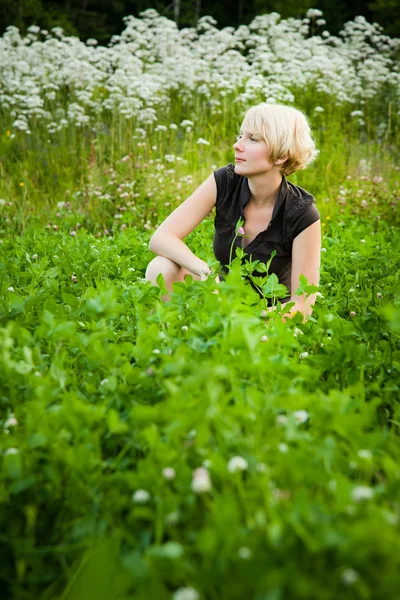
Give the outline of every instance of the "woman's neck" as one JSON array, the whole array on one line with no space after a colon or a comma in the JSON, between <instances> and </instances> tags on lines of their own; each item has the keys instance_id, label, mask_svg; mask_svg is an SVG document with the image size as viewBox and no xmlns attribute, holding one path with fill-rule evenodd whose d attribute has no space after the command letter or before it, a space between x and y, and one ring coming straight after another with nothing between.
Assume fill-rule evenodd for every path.
<instances>
[{"instance_id":1,"label":"woman's neck","mask_svg":"<svg viewBox=\"0 0 400 600\"><path fill-rule=\"evenodd\" d=\"M261 208L262 207L274 206L279 194L279 190L283 179L282 174L278 171L269 171L268 173L264 173L248 177L248 184L251 195L250 199L253 204Z\"/></svg>"}]
</instances>

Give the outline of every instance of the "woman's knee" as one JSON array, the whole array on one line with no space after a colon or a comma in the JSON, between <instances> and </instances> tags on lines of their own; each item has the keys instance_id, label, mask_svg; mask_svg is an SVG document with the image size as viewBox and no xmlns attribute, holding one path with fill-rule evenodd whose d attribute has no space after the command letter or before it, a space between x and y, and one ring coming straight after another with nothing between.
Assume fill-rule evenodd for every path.
<instances>
[{"instance_id":1,"label":"woman's knee","mask_svg":"<svg viewBox=\"0 0 400 600\"><path fill-rule=\"evenodd\" d=\"M156 256L148 265L146 270L145 277L146 280L151 280L155 285L157 276L161 273L163 274L165 280L171 278L178 276L180 272L181 267L171 260L167 258L160 256Z\"/></svg>"}]
</instances>

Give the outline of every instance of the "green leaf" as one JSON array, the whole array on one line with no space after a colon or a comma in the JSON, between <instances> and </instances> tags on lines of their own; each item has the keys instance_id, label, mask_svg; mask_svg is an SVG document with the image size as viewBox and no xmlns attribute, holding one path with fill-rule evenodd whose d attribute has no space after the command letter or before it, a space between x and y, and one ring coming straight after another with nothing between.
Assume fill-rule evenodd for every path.
<instances>
[{"instance_id":1,"label":"green leaf","mask_svg":"<svg viewBox=\"0 0 400 600\"><path fill-rule=\"evenodd\" d=\"M319 290L319 286L316 286L312 284L308 285L308 281L306 277L302 274L301 274L299 278L299 286L295 292L296 295L301 295L305 294L307 298L307 296L316 292Z\"/></svg>"},{"instance_id":2,"label":"green leaf","mask_svg":"<svg viewBox=\"0 0 400 600\"><path fill-rule=\"evenodd\" d=\"M62 297L65 303L70 306L73 307L78 307L79 305L79 300L74 295L67 293L62 293Z\"/></svg>"},{"instance_id":3,"label":"green leaf","mask_svg":"<svg viewBox=\"0 0 400 600\"><path fill-rule=\"evenodd\" d=\"M59 271L60 272L58 267L51 267L51 268L47 270L44 274L44 277L52 279L57 277L59 275Z\"/></svg>"},{"instance_id":4,"label":"green leaf","mask_svg":"<svg viewBox=\"0 0 400 600\"><path fill-rule=\"evenodd\" d=\"M284 297L288 295L288 289L284 285L279 283L279 280L275 272L268 277L267 282L263 286L263 292L266 298L277 298Z\"/></svg>"}]
</instances>

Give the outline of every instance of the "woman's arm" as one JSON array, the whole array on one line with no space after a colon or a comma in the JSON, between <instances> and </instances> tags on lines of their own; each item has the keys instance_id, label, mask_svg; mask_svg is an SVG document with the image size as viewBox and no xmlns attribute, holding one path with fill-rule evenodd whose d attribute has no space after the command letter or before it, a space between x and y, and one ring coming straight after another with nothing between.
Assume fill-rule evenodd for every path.
<instances>
[{"instance_id":1,"label":"woman's arm","mask_svg":"<svg viewBox=\"0 0 400 600\"><path fill-rule=\"evenodd\" d=\"M306 317L312 315L312 309L317 297L317 293L311 294L306 298L303 296L296 296L295 292L298 288L300 284L300 275L304 275L307 279L309 285L319 285L321 248L321 223L319 219L300 233L293 241L292 254L292 265L291 286L292 294L289 302L295 302L295 306L291 309L290 313L287 313L283 316L292 317L296 312L300 312Z\"/></svg>"},{"instance_id":2,"label":"woman's arm","mask_svg":"<svg viewBox=\"0 0 400 600\"><path fill-rule=\"evenodd\" d=\"M156 254L168 258L194 274L202 276L205 271L210 271L206 262L200 259L194 254L191 251L182 240L194 230L199 224L210 212L216 203L217 191L215 179L212 173L195 191L192 195L188 198L171 213L158 228L150 239L149 249Z\"/></svg>"}]
</instances>

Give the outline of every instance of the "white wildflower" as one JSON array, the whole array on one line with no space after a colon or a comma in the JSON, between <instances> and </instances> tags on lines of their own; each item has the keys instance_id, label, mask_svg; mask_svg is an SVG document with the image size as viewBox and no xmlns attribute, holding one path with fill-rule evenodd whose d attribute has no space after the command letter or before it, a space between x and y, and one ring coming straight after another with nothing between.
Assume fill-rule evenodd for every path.
<instances>
[{"instance_id":1,"label":"white wildflower","mask_svg":"<svg viewBox=\"0 0 400 600\"><path fill-rule=\"evenodd\" d=\"M150 493L143 489L139 489L134 492L134 493L132 497L133 502L137 504L146 504L150 499Z\"/></svg>"},{"instance_id":2,"label":"white wildflower","mask_svg":"<svg viewBox=\"0 0 400 600\"><path fill-rule=\"evenodd\" d=\"M228 471L232 473L234 472L247 470L248 466L247 462L243 457L239 456L234 456L229 460L228 465Z\"/></svg>"},{"instance_id":3,"label":"white wildflower","mask_svg":"<svg viewBox=\"0 0 400 600\"><path fill-rule=\"evenodd\" d=\"M353 488L351 496L353 501L359 502L364 500L368 500L372 498L374 495L374 491L371 487L365 486L358 486L354 488Z\"/></svg>"},{"instance_id":4,"label":"white wildflower","mask_svg":"<svg viewBox=\"0 0 400 600\"><path fill-rule=\"evenodd\" d=\"M12 447L7 449L4 452L4 456L12 455L16 455L19 454L19 449Z\"/></svg>"},{"instance_id":5,"label":"white wildflower","mask_svg":"<svg viewBox=\"0 0 400 600\"><path fill-rule=\"evenodd\" d=\"M278 415L277 415L276 419L276 423L283 426L287 424L288 418L286 415L282 414Z\"/></svg>"},{"instance_id":6,"label":"white wildflower","mask_svg":"<svg viewBox=\"0 0 400 600\"><path fill-rule=\"evenodd\" d=\"M242 560L247 560L251 558L252 554L251 550L247 547L241 547L240 549L239 547L238 554L239 558L244 559Z\"/></svg>"},{"instance_id":7,"label":"white wildflower","mask_svg":"<svg viewBox=\"0 0 400 600\"><path fill-rule=\"evenodd\" d=\"M199 138L196 143L200 145L210 145L210 142L202 138Z\"/></svg>"},{"instance_id":8,"label":"white wildflower","mask_svg":"<svg viewBox=\"0 0 400 600\"><path fill-rule=\"evenodd\" d=\"M14 427L18 425L18 422L13 413L12 413L9 418L5 421L4 426L6 428Z\"/></svg>"},{"instance_id":9,"label":"white wildflower","mask_svg":"<svg viewBox=\"0 0 400 600\"><path fill-rule=\"evenodd\" d=\"M343 583L347 585L351 585L356 582L359 578L359 575L354 569L348 568L342 572L341 578Z\"/></svg>"},{"instance_id":10,"label":"white wildflower","mask_svg":"<svg viewBox=\"0 0 400 600\"><path fill-rule=\"evenodd\" d=\"M180 516L178 511L173 511L175 512L168 513L165 517L165 523L168 525L174 525L178 523Z\"/></svg>"},{"instance_id":11,"label":"white wildflower","mask_svg":"<svg viewBox=\"0 0 400 600\"><path fill-rule=\"evenodd\" d=\"M196 589L191 587L186 587L178 589L173 596L173 600L199 600L200 597Z\"/></svg>"},{"instance_id":12,"label":"white wildflower","mask_svg":"<svg viewBox=\"0 0 400 600\"><path fill-rule=\"evenodd\" d=\"M212 486L208 470L203 467L198 467L193 473L193 478L192 482L191 487L194 492L199 494L207 492L211 490Z\"/></svg>"},{"instance_id":13,"label":"white wildflower","mask_svg":"<svg viewBox=\"0 0 400 600\"><path fill-rule=\"evenodd\" d=\"M175 470L171 467L166 467L162 470L162 474L165 479L170 481L174 479L176 475L176 474Z\"/></svg>"},{"instance_id":14,"label":"white wildflower","mask_svg":"<svg viewBox=\"0 0 400 600\"><path fill-rule=\"evenodd\" d=\"M302 359L306 358L310 355L309 354L306 350L305 352L300 353L299 358Z\"/></svg>"},{"instance_id":15,"label":"white wildflower","mask_svg":"<svg viewBox=\"0 0 400 600\"><path fill-rule=\"evenodd\" d=\"M307 421L309 416L307 411L303 410L297 410L299 411L295 411L294 414L295 418L298 423L303 423Z\"/></svg>"},{"instance_id":16,"label":"white wildflower","mask_svg":"<svg viewBox=\"0 0 400 600\"><path fill-rule=\"evenodd\" d=\"M358 456L361 458L368 460L372 460L373 456L371 451L367 449L360 449L358 452Z\"/></svg>"}]
</instances>

